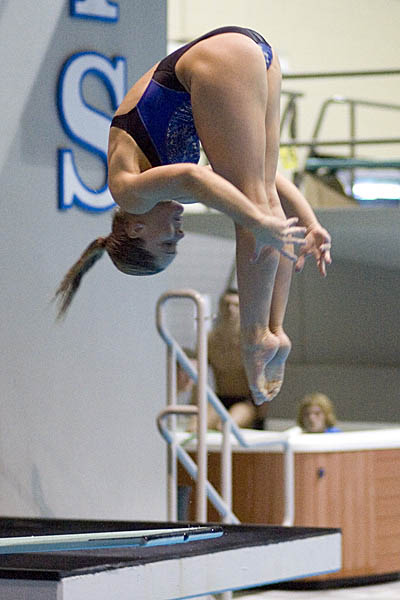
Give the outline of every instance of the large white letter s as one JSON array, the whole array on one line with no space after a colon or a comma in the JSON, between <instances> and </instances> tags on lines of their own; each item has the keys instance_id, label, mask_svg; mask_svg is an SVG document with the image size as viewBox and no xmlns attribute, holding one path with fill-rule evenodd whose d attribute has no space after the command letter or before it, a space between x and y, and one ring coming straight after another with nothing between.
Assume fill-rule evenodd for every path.
<instances>
[{"instance_id":1,"label":"large white letter s","mask_svg":"<svg viewBox=\"0 0 400 600\"><path fill-rule=\"evenodd\" d=\"M90 73L100 78L109 92L113 111L119 106L126 92L126 58L118 57L111 60L103 55L92 52L82 52L74 55L66 61L61 72L58 88L58 109L61 122L65 131L72 140L90 152L97 154L103 162L106 171L108 136L110 121L110 116L87 104L83 96L82 87L84 78ZM78 174L71 149L61 149L59 153L59 208L64 209L70 208L74 203L88 210L107 210L114 204L106 183L101 189L93 190L84 184Z\"/></svg>"}]
</instances>

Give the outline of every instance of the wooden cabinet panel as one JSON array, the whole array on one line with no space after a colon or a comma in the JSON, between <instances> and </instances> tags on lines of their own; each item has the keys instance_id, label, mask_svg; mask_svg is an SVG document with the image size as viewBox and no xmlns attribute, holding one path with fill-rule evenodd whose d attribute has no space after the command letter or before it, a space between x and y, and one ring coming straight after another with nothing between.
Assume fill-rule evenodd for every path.
<instances>
[{"instance_id":1,"label":"wooden cabinet panel","mask_svg":"<svg viewBox=\"0 0 400 600\"><path fill-rule=\"evenodd\" d=\"M317 453L295 453L295 526L338 527L342 529L343 545L343 568L339 573L322 576L318 579L331 579L366 576L400 572L400 450L372 450ZM283 455L279 453L257 452L234 452L233 457L233 511L243 523L272 524L281 524L284 510L283 487ZM209 452L209 477L216 488L220 489L220 453ZM208 520L218 521L219 517L214 509L210 509ZM191 520L195 518L195 500L193 491L190 515ZM190 479L180 470L180 482L188 484Z\"/></svg>"}]
</instances>

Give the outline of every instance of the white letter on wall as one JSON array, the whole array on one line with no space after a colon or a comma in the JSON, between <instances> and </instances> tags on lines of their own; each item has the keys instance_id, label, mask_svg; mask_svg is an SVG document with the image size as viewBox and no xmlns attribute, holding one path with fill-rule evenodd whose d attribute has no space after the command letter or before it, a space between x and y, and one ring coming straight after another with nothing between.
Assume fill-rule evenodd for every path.
<instances>
[{"instance_id":1,"label":"white letter on wall","mask_svg":"<svg viewBox=\"0 0 400 600\"><path fill-rule=\"evenodd\" d=\"M111 60L101 54L90 52L82 52L74 55L65 63L60 76L58 88L58 104L59 116L64 129L71 139L85 149L99 156L103 160L106 169L107 161L107 150L110 121L109 116L88 105L83 97L82 88L84 78L90 73L100 78L105 85L110 95L113 111L121 103L126 91L126 58L120 57ZM74 203L82 208L89 210L100 211L110 209L114 204L106 183L102 189L94 190L89 188L82 181L77 171L72 150L59 150L59 209L69 209Z\"/></svg>"},{"instance_id":2,"label":"white letter on wall","mask_svg":"<svg viewBox=\"0 0 400 600\"><path fill-rule=\"evenodd\" d=\"M99 20L115 22L119 20L119 8L118 3L110 0L70 0L70 15L74 17L92 19L99 19Z\"/></svg>"}]
</instances>

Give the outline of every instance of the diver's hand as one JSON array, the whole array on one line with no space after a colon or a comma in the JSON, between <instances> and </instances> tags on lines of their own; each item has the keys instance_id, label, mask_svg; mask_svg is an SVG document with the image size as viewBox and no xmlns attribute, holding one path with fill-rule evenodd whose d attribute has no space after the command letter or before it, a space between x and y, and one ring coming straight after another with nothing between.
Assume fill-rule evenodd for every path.
<instances>
[{"instance_id":1,"label":"diver's hand","mask_svg":"<svg viewBox=\"0 0 400 600\"><path fill-rule=\"evenodd\" d=\"M299 258L291 249L291 245L301 246L305 244L304 238L300 236L306 232L306 227L297 226L298 218L294 217L287 219L283 219L273 216L264 216L261 224L257 229L253 230L256 240L254 253L251 262L255 263L259 261L263 254L268 254L271 247L276 249L284 256L297 263Z\"/></svg>"},{"instance_id":2,"label":"diver's hand","mask_svg":"<svg viewBox=\"0 0 400 600\"><path fill-rule=\"evenodd\" d=\"M331 264L332 261L330 253L331 245L331 237L327 230L322 227L318 222L306 229L305 242L301 249L300 248L299 256L296 262L295 269L296 272L301 272L304 267L305 261L308 256L314 256L320 273L324 278L326 275L326 266Z\"/></svg>"}]
</instances>

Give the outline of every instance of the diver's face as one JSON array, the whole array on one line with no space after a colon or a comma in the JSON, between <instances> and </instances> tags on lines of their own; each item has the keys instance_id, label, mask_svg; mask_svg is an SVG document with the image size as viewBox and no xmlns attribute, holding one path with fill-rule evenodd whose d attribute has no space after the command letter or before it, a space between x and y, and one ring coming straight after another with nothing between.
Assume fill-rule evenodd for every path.
<instances>
[{"instance_id":1,"label":"diver's face","mask_svg":"<svg viewBox=\"0 0 400 600\"><path fill-rule=\"evenodd\" d=\"M158 265L162 268L166 268L173 260L177 253L177 244L184 236L182 229L182 220L183 206L177 202L173 201L166 201L159 203L146 213L139 215L128 215L129 223L128 227L130 235L141 238L145 242L145 247L155 258Z\"/></svg>"},{"instance_id":2,"label":"diver's face","mask_svg":"<svg viewBox=\"0 0 400 600\"><path fill-rule=\"evenodd\" d=\"M317 405L312 405L304 409L303 416L304 429L310 433L320 433L324 432L326 428L325 415L322 409Z\"/></svg>"}]
</instances>

